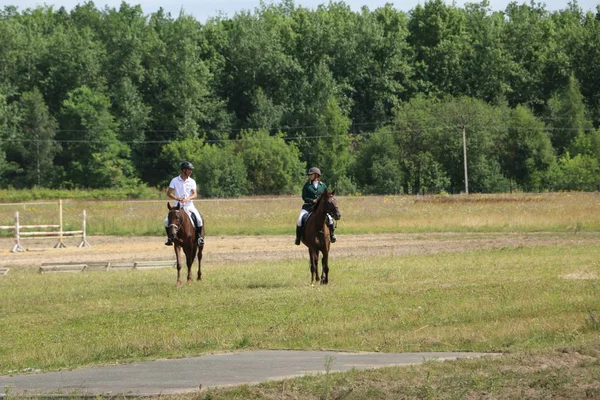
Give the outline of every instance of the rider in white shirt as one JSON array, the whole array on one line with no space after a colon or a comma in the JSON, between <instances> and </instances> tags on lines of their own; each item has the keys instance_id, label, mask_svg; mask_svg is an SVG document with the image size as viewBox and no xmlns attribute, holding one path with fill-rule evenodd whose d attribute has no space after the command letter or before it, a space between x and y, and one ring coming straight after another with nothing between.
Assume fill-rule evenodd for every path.
<instances>
[{"instance_id":1,"label":"rider in white shirt","mask_svg":"<svg viewBox=\"0 0 600 400\"><path fill-rule=\"evenodd\" d=\"M198 244L200 245L204 243L204 239L200 235L201 228L203 224L202 218L199 212L195 207L192 200L197 197L196 184L195 180L191 178L191 174L194 167L190 162L185 161L181 163L180 167L181 173L172 179L167 190L167 196L176 201L175 206L178 204L188 212L194 214L197 223L196 230L198 238ZM164 245L170 246L174 245L168 234L168 216L164 223L167 234L167 240Z\"/></svg>"}]
</instances>

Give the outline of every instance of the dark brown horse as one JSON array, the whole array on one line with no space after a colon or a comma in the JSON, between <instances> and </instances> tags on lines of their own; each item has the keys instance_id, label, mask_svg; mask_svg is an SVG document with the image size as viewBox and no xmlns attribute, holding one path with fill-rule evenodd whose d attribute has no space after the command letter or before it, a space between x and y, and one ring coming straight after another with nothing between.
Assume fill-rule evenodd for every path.
<instances>
[{"instance_id":1,"label":"dark brown horse","mask_svg":"<svg viewBox=\"0 0 600 400\"><path fill-rule=\"evenodd\" d=\"M187 279L188 284L192 284L192 278L191 271L196 254L198 258L198 269L197 280L201 280L201 269L202 253L204 244L198 246L194 224L186 211L178 205L174 207L167 203L169 211L168 216L168 236L173 241L177 264L177 288L182 286L181 277L181 249L185 253L188 272ZM205 233L204 222L201 229L201 235L204 239Z\"/></svg>"},{"instance_id":2,"label":"dark brown horse","mask_svg":"<svg viewBox=\"0 0 600 400\"><path fill-rule=\"evenodd\" d=\"M322 253L322 273L320 279L320 284L328 284L328 271L329 273L328 259L330 244L330 231L327 222L327 214L330 214L335 220L339 220L341 216L335 197L335 191L329 193L326 189L320 197L308 219L305 224L305 228L302 237L302 242L308 247L309 253L311 276L311 284L319 281L319 272L318 268L319 254Z\"/></svg>"}]
</instances>

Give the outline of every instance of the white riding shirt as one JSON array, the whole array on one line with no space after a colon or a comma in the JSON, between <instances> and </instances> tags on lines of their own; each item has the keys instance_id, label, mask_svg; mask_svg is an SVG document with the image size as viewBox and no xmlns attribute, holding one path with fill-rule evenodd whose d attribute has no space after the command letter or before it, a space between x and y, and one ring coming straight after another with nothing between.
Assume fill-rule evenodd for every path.
<instances>
[{"instance_id":1,"label":"white riding shirt","mask_svg":"<svg viewBox=\"0 0 600 400\"><path fill-rule=\"evenodd\" d=\"M170 183L168 188L174 190L175 197L182 198L189 198L192 194L196 192L196 188L197 188L195 180L193 178L189 177L185 180L182 179L180 175L173 178ZM175 206L179 203L181 207L189 213L194 213L197 219L198 227L203 225L202 217L198 211L195 207L192 200L186 202L182 202L176 201ZM168 215L165 219L165 227L168 227Z\"/></svg>"}]
</instances>

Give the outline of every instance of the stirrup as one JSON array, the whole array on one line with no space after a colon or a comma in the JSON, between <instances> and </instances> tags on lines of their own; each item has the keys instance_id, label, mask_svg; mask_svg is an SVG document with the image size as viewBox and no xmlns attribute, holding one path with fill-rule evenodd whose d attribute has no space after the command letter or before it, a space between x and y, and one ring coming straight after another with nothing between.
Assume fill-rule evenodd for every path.
<instances>
[{"instance_id":1,"label":"stirrup","mask_svg":"<svg viewBox=\"0 0 600 400\"><path fill-rule=\"evenodd\" d=\"M330 241L331 243L335 243L337 240L337 238L335 234L331 234L330 237Z\"/></svg>"},{"instance_id":2,"label":"stirrup","mask_svg":"<svg viewBox=\"0 0 600 400\"><path fill-rule=\"evenodd\" d=\"M204 238L200 236L197 241L198 246L199 245L203 245L205 243Z\"/></svg>"}]
</instances>

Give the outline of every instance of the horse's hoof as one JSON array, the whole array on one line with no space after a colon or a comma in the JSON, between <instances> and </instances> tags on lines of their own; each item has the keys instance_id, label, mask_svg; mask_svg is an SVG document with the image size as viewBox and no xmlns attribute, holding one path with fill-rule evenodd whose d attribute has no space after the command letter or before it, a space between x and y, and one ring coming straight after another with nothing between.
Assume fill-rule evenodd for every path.
<instances>
[{"instance_id":1,"label":"horse's hoof","mask_svg":"<svg viewBox=\"0 0 600 400\"><path fill-rule=\"evenodd\" d=\"M182 284L179 280L176 285L177 289L178 288L182 287Z\"/></svg>"}]
</instances>

